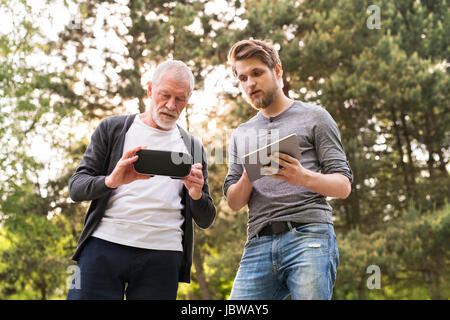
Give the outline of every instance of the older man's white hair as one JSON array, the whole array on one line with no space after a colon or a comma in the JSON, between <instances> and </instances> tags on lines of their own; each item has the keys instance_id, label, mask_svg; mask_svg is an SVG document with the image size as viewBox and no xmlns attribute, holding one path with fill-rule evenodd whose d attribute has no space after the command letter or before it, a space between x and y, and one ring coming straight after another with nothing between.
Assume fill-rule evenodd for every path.
<instances>
[{"instance_id":1,"label":"older man's white hair","mask_svg":"<svg viewBox=\"0 0 450 320\"><path fill-rule=\"evenodd\" d=\"M168 60L158 65L153 75L152 80L152 86L158 86L161 80L165 74L169 71L171 71L171 76L178 80L183 81L187 81L189 84L189 95L191 95L194 88L194 77L192 72L186 64L181 61L177 60Z\"/></svg>"}]
</instances>

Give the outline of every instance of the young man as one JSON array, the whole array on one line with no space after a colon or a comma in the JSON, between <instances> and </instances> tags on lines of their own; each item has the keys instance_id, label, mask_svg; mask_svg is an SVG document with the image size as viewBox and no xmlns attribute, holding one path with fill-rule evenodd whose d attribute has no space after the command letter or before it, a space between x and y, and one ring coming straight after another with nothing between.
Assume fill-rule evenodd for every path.
<instances>
[{"instance_id":1,"label":"young man","mask_svg":"<svg viewBox=\"0 0 450 320\"><path fill-rule=\"evenodd\" d=\"M178 282L189 282L193 248L193 231L192 218L202 229L212 225L216 211L209 193L206 158L202 143L175 124L187 104L194 86L194 78L188 67L180 61L166 61L158 66L148 87L148 95L151 99L149 111L141 114L108 117L100 123L93 135L80 165L70 181L69 190L71 198L75 201L92 200L85 221L85 225L73 258L78 261L79 272L68 294L68 299L124 299L173 299L177 297ZM193 155L194 161L189 177L179 180L163 176L151 177L135 172L133 164L139 157L134 153L143 148L185 152Z\"/></svg>"},{"instance_id":2,"label":"young man","mask_svg":"<svg viewBox=\"0 0 450 320\"><path fill-rule=\"evenodd\" d=\"M230 299L284 299L290 294L293 299L331 299L339 259L330 206L325 197L347 198L351 191L352 172L347 161L336 124L327 111L319 106L292 100L285 96L282 89L282 66L276 50L267 42L256 40L244 40L235 44L227 55L234 74L239 81L252 106L259 111L256 116L239 126L233 133L229 147L229 158L230 166L223 187L229 205L234 211L249 205L248 238L232 290ZM280 152L271 156L273 166L267 166L267 176L251 182L242 164L241 157L245 154L296 132L302 156L300 161Z\"/></svg>"}]
</instances>

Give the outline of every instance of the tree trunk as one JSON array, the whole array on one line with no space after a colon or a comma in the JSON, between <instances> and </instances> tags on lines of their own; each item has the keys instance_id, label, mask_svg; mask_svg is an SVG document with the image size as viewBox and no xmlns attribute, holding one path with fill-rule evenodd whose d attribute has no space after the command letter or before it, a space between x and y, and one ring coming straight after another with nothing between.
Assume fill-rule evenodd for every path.
<instances>
[{"instance_id":1,"label":"tree trunk","mask_svg":"<svg viewBox=\"0 0 450 320\"><path fill-rule=\"evenodd\" d=\"M199 285L200 294L202 299L205 300L211 300L211 296L209 292L207 283L206 278L204 272L203 263L200 251L197 247L195 250L194 248L193 260L195 268L196 274L196 278Z\"/></svg>"},{"instance_id":2,"label":"tree trunk","mask_svg":"<svg viewBox=\"0 0 450 320\"><path fill-rule=\"evenodd\" d=\"M435 163L433 156L434 151L432 137L432 129L430 121L430 117L429 113L425 113L425 124L424 133L425 137L424 138L426 149L427 149L429 158L428 157L427 163L430 179L433 180L434 176L434 161Z\"/></svg>"},{"instance_id":3,"label":"tree trunk","mask_svg":"<svg viewBox=\"0 0 450 320\"><path fill-rule=\"evenodd\" d=\"M401 115L401 119L403 130L403 132L406 144L407 150L407 155L409 163L409 173L411 177L410 181L411 181L414 186L415 184L415 170L414 163L412 155L412 151L410 135L406 121L406 116L402 111Z\"/></svg>"},{"instance_id":4,"label":"tree trunk","mask_svg":"<svg viewBox=\"0 0 450 320\"><path fill-rule=\"evenodd\" d=\"M439 272L432 272L431 281L431 299L436 300L442 300L443 298L442 294L441 293L441 289L440 285L442 278Z\"/></svg>"},{"instance_id":5,"label":"tree trunk","mask_svg":"<svg viewBox=\"0 0 450 320\"><path fill-rule=\"evenodd\" d=\"M428 288L430 297L432 300L439 300L443 299L441 292L440 285L441 277L440 273L433 270L426 270L422 272L426 283L427 283Z\"/></svg>"},{"instance_id":6,"label":"tree trunk","mask_svg":"<svg viewBox=\"0 0 450 320\"><path fill-rule=\"evenodd\" d=\"M366 283L364 281L360 283L358 287L358 300L366 300L365 291L365 287Z\"/></svg>"},{"instance_id":7,"label":"tree trunk","mask_svg":"<svg viewBox=\"0 0 450 320\"><path fill-rule=\"evenodd\" d=\"M352 188L352 192L348 200L344 202L350 204L345 206L346 210L346 231L349 231L354 229L359 226L361 221L360 195L359 191L356 187ZM357 185L357 182L355 182L355 186Z\"/></svg>"},{"instance_id":8,"label":"tree trunk","mask_svg":"<svg viewBox=\"0 0 450 320\"><path fill-rule=\"evenodd\" d=\"M445 158L442 149L442 145L439 140L437 142L432 139L434 138L431 138L431 143L435 142L434 145L437 146L433 151L434 151L438 154L439 158L439 164L438 166L441 173L446 177L448 176L448 172L446 166L448 162L445 161ZM431 128L437 128L438 125L436 117L438 117L441 115L437 115L432 111L434 110L430 110L431 126Z\"/></svg>"},{"instance_id":9,"label":"tree trunk","mask_svg":"<svg viewBox=\"0 0 450 320\"><path fill-rule=\"evenodd\" d=\"M139 97L139 111L140 113L144 113L146 110L146 106L144 100L144 98L143 97Z\"/></svg>"},{"instance_id":10,"label":"tree trunk","mask_svg":"<svg viewBox=\"0 0 450 320\"><path fill-rule=\"evenodd\" d=\"M191 105L189 104L187 104L185 108L185 117L186 125L186 129L189 133L190 127L190 117Z\"/></svg>"},{"instance_id":11,"label":"tree trunk","mask_svg":"<svg viewBox=\"0 0 450 320\"><path fill-rule=\"evenodd\" d=\"M403 132L406 144L407 154L409 165L408 163L408 168L410 179L409 179L412 185L411 186L410 190L412 194L412 198L411 200L416 208L418 207L419 197L417 193L416 182L416 171L414 165L414 161L412 155L411 139L406 120L406 116L402 111L401 116L401 123L402 121Z\"/></svg>"},{"instance_id":12,"label":"tree trunk","mask_svg":"<svg viewBox=\"0 0 450 320\"><path fill-rule=\"evenodd\" d=\"M45 280L41 281L40 282L38 285L40 293L40 300L47 300L47 285Z\"/></svg>"},{"instance_id":13,"label":"tree trunk","mask_svg":"<svg viewBox=\"0 0 450 320\"><path fill-rule=\"evenodd\" d=\"M412 199L412 194L410 189L410 185L406 165L403 160L403 154L404 156L401 140L400 134L399 127L397 123L397 116L395 111L393 107L391 105L391 112L394 130L395 136L396 138L397 148L399 155L400 160L399 160L403 173L403 178L406 190L408 200Z\"/></svg>"},{"instance_id":14,"label":"tree trunk","mask_svg":"<svg viewBox=\"0 0 450 320\"><path fill-rule=\"evenodd\" d=\"M283 84L283 91L285 95L285 96L289 98L290 83L289 82L285 77L284 73L282 78Z\"/></svg>"}]
</instances>

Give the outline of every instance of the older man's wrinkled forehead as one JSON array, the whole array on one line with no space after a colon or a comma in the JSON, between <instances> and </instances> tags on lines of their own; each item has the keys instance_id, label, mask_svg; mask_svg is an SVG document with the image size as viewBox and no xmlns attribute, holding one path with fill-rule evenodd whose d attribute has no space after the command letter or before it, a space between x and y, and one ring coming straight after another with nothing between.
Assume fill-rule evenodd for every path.
<instances>
[{"instance_id":1,"label":"older man's wrinkled forehead","mask_svg":"<svg viewBox=\"0 0 450 320\"><path fill-rule=\"evenodd\" d=\"M184 76L180 76L168 70L168 72L164 75L163 75L158 84L154 85L154 89L156 89L164 94L168 94L178 96L185 96L185 98L189 97L190 93L190 85L188 77Z\"/></svg>"}]
</instances>

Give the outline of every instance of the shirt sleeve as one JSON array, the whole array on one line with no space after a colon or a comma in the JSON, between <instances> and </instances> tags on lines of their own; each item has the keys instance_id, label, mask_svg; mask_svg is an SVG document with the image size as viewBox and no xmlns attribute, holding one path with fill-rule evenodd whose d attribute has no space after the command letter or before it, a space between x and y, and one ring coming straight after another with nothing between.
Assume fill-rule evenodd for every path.
<instances>
[{"instance_id":1,"label":"shirt sleeve","mask_svg":"<svg viewBox=\"0 0 450 320\"><path fill-rule=\"evenodd\" d=\"M236 141L236 130L232 135L228 148L228 159L229 167L227 175L224 182L223 188L223 192L226 197L227 193L230 186L238 182L242 175L243 171L243 165L241 160L238 155Z\"/></svg>"},{"instance_id":2,"label":"shirt sleeve","mask_svg":"<svg viewBox=\"0 0 450 320\"><path fill-rule=\"evenodd\" d=\"M337 124L328 112L323 108L318 114L314 128L314 135L315 147L322 173L324 174L339 173L347 177L351 183L353 180L353 173L347 160Z\"/></svg>"},{"instance_id":3,"label":"shirt sleeve","mask_svg":"<svg viewBox=\"0 0 450 320\"><path fill-rule=\"evenodd\" d=\"M73 201L80 202L78 201L93 200L103 196L112 190L105 185L105 160L107 156L108 137L106 133L107 131L107 121L103 120L99 125L91 136L91 140L86 150L79 166L69 182L69 194Z\"/></svg>"},{"instance_id":4,"label":"shirt sleeve","mask_svg":"<svg viewBox=\"0 0 450 320\"><path fill-rule=\"evenodd\" d=\"M190 202L191 213L194 220L199 227L204 229L209 227L214 221L216 214L216 209L210 194L209 186L207 181L208 175L208 171L207 158L205 150L200 141L196 139L197 143L194 143L194 148L198 148L201 149L202 158L201 159L203 176L204 180L204 184L202 190L202 195L200 199L196 200L192 199L188 194L188 198Z\"/></svg>"}]
</instances>

